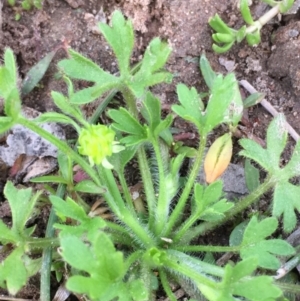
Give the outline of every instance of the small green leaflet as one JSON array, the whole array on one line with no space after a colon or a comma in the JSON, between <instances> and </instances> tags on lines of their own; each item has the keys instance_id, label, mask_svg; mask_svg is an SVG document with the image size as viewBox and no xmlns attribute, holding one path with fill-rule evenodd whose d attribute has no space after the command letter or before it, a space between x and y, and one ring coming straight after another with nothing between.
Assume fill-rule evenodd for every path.
<instances>
[{"instance_id":1,"label":"small green leaflet","mask_svg":"<svg viewBox=\"0 0 300 301\"><path fill-rule=\"evenodd\" d=\"M147 48L143 58L141 62L141 66L139 70L130 81L128 84L132 92L137 98L143 96L146 88L164 82L171 82L172 78L172 74L168 72L159 70L165 65L171 52L171 50L167 43L162 42L159 38L154 38L150 43Z\"/></svg>"},{"instance_id":2,"label":"small green leaflet","mask_svg":"<svg viewBox=\"0 0 300 301\"><path fill-rule=\"evenodd\" d=\"M65 236L61 238L61 253L65 261L69 263L74 268L87 274L85 275L79 274L71 276L66 283L66 287L71 291L83 294L87 294L91 300L112 300L118 296L122 297L124 293L124 285L123 278L126 272L122 253L115 250L114 246L107 234L100 232L93 236L89 246L78 238L73 236ZM128 297L124 300L130 300Z\"/></svg>"},{"instance_id":3,"label":"small green leaflet","mask_svg":"<svg viewBox=\"0 0 300 301\"><path fill-rule=\"evenodd\" d=\"M25 285L27 281L29 276L26 269L22 258L24 251L22 247L21 247L14 250L0 265L0 287L7 288L10 294L14 295Z\"/></svg>"},{"instance_id":4,"label":"small green leaflet","mask_svg":"<svg viewBox=\"0 0 300 301\"><path fill-rule=\"evenodd\" d=\"M99 25L101 31L105 38L108 42L112 48L117 58L120 71L121 75L126 77L130 74L129 70L131 53L132 53L134 44L134 34L133 27L131 21L126 21L124 17L120 11L115 11L112 17L112 25L111 27L105 24L101 23Z\"/></svg>"},{"instance_id":5,"label":"small green leaflet","mask_svg":"<svg viewBox=\"0 0 300 301\"><path fill-rule=\"evenodd\" d=\"M196 206L197 214L201 220L210 221L214 221L222 219L224 217L224 213L234 206L233 202L229 202L225 199L219 200L222 195L223 184L221 180L214 182L206 187L203 186L198 183L195 184L194 190Z\"/></svg>"},{"instance_id":6,"label":"small green leaflet","mask_svg":"<svg viewBox=\"0 0 300 301\"><path fill-rule=\"evenodd\" d=\"M113 125L114 128L121 132L128 134L130 134L125 137L120 139L120 142L127 145L128 146L132 146L136 144L138 144L147 140L148 136L146 129L146 127L142 126L137 119L136 119L131 115L129 111L124 108L120 108L119 110L114 110L116 109L109 110L108 114L110 118L112 118L114 122Z\"/></svg>"},{"instance_id":7,"label":"small green leaflet","mask_svg":"<svg viewBox=\"0 0 300 301\"><path fill-rule=\"evenodd\" d=\"M8 181L4 189L4 193L6 198L8 199L12 214L13 223L11 231L18 235L24 232L27 221L29 220L31 216L36 202L39 196L39 194L32 196L32 188L23 189L19 189L15 188L12 182Z\"/></svg>"},{"instance_id":8,"label":"small green leaflet","mask_svg":"<svg viewBox=\"0 0 300 301\"><path fill-rule=\"evenodd\" d=\"M75 236L81 238L82 236L87 234L89 239L92 239L91 235L97 234L99 230L105 227L105 221L99 217L90 218L85 212L83 208L70 198L68 197L66 201L56 196L50 196L50 200L58 216L63 220L67 217L71 218L80 223L74 225L55 224L54 227L63 231L60 232L60 237L69 236Z\"/></svg>"},{"instance_id":9,"label":"small green leaflet","mask_svg":"<svg viewBox=\"0 0 300 301\"><path fill-rule=\"evenodd\" d=\"M243 239L241 245L241 249L240 254L241 258L245 259L253 257L256 257L258 261L258 266L263 268L277 270L280 266L280 261L276 257L276 255L285 256L292 255L296 252L293 247L285 241L280 239L270 239L266 240L266 238L276 231L278 227L278 223L276 218L272 217L266 218L261 221L257 221L257 217L253 216L251 219L244 232Z\"/></svg>"},{"instance_id":10,"label":"small green leaflet","mask_svg":"<svg viewBox=\"0 0 300 301\"><path fill-rule=\"evenodd\" d=\"M279 183L275 186L273 204L272 215L278 218L283 214L283 219L284 231L289 234L295 227L297 222L297 218L296 214L294 210L300 211L300 186L296 186L288 182Z\"/></svg>"},{"instance_id":11,"label":"small green leaflet","mask_svg":"<svg viewBox=\"0 0 300 301\"><path fill-rule=\"evenodd\" d=\"M283 214L283 227L285 232L289 232L293 230L296 224L296 217L295 210L300 211L299 198L300 187L289 183L289 179L299 175L300 173L300 166L299 162L300 158L300 142L298 141L295 147L292 157L289 162L285 167L281 168L280 163L280 157L286 145L287 139L287 130L284 115L280 114L270 123L267 132L267 148L265 149L255 142L248 139L242 139L240 142L244 149L240 153L240 154L257 162L273 177L274 184L274 191L273 208L272 215L278 218Z\"/></svg>"},{"instance_id":12,"label":"small green leaflet","mask_svg":"<svg viewBox=\"0 0 300 301\"><path fill-rule=\"evenodd\" d=\"M274 300L282 294L279 288L274 285L272 277L268 276L263 276L249 277L257 269L257 262L255 257L250 257L238 263L234 266L227 264L225 267L225 274L221 282L216 284L216 289L199 283L198 286L201 291L209 301L235 301L237 296L246 298L246 300L253 301L259 301Z\"/></svg>"}]
</instances>

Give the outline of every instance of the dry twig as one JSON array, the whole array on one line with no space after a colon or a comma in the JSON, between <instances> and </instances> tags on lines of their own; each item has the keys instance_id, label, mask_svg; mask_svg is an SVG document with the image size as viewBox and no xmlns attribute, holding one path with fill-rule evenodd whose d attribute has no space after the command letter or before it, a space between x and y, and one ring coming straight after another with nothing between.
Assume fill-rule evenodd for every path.
<instances>
[{"instance_id":1,"label":"dry twig","mask_svg":"<svg viewBox=\"0 0 300 301\"><path fill-rule=\"evenodd\" d=\"M276 116L279 114L273 106L265 99L262 99L260 103L267 111L275 117ZM239 83L250 93L252 94L258 92L249 82L245 80L241 80ZM299 140L299 136L298 134L287 121L286 124L286 125L288 133L292 136L295 141L297 141Z\"/></svg>"}]
</instances>

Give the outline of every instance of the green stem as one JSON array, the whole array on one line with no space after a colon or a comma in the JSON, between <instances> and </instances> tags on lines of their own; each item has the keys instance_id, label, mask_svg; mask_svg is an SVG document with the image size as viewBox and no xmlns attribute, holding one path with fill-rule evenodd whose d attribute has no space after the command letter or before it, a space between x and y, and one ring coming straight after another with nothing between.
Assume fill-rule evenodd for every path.
<instances>
[{"instance_id":1,"label":"green stem","mask_svg":"<svg viewBox=\"0 0 300 301\"><path fill-rule=\"evenodd\" d=\"M241 246L214 246L206 245L208 246L200 245L193 245L181 246L181 245L177 247L175 245L174 249L179 251L188 252L230 252L239 252L241 248L239 247Z\"/></svg>"},{"instance_id":2,"label":"green stem","mask_svg":"<svg viewBox=\"0 0 300 301\"><path fill-rule=\"evenodd\" d=\"M48 237L50 238L37 238L27 239L26 241L25 248L29 250L40 249L44 249L49 247L51 248L60 246L59 245L59 240L58 238L54 238Z\"/></svg>"},{"instance_id":3,"label":"green stem","mask_svg":"<svg viewBox=\"0 0 300 301\"><path fill-rule=\"evenodd\" d=\"M172 270L176 273L179 273L191 279L194 281L210 287L215 289L219 288L218 287L217 283L205 276L200 274L198 271L194 270L194 269L183 262L179 262L178 260L172 260L171 258L167 257L166 257L164 261L164 267Z\"/></svg>"},{"instance_id":4,"label":"green stem","mask_svg":"<svg viewBox=\"0 0 300 301\"><path fill-rule=\"evenodd\" d=\"M129 270L132 264L137 261L142 257L143 251L139 250L137 251L136 251L130 254L131 255L127 257L125 263L126 270Z\"/></svg>"},{"instance_id":5,"label":"green stem","mask_svg":"<svg viewBox=\"0 0 300 301\"><path fill-rule=\"evenodd\" d=\"M298 297L300 294L300 288L299 284L286 283L282 282L276 282L278 281L274 282L275 285L285 292L297 295Z\"/></svg>"},{"instance_id":6,"label":"green stem","mask_svg":"<svg viewBox=\"0 0 300 301\"><path fill-rule=\"evenodd\" d=\"M204 152L206 144L206 136L201 138L198 153L194 163L187 182L175 208L172 213L170 217L169 221L167 225L167 231L165 235L165 236L169 236L175 224L180 221L180 216L182 213L186 203L188 199L192 188L199 172L199 170L203 161Z\"/></svg>"},{"instance_id":7,"label":"green stem","mask_svg":"<svg viewBox=\"0 0 300 301\"><path fill-rule=\"evenodd\" d=\"M259 30L274 17L279 14L280 10L278 9L280 8L279 4L270 9L270 10L265 14L256 21L255 21L253 25L249 26L246 30L246 33L252 33L256 31L257 30Z\"/></svg>"},{"instance_id":8,"label":"green stem","mask_svg":"<svg viewBox=\"0 0 300 301\"><path fill-rule=\"evenodd\" d=\"M172 301L176 301L178 300L174 294L173 293L168 280L166 273L161 269L159 269L159 274L162 285L167 295L169 300Z\"/></svg>"},{"instance_id":9,"label":"green stem","mask_svg":"<svg viewBox=\"0 0 300 301\"><path fill-rule=\"evenodd\" d=\"M101 178L103 178L103 183L108 189L104 196L111 209L120 221L127 225L136 236L137 239L147 248L154 245L156 243L152 237L147 231L139 222L136 216L126 207L119 191L118 187L112 174L112 171L105 168L99 166L98 169Z\"/></svg>"},{"instance_id":10,"label":"green stem","mask_svg":"<svg viewBox=\"0 0 300 301\"><path fill-rule=\"evenodd\" d=\"M191 215L182 226L181 226L173 239L173 242L178 242L182 237L193 225L199 218L199 214L196 210L196 212L191 214Z\"/></svg>"},{"instance_id":11,"label":"green stem","mask_svg":"<svg viewBox=\"0 0 300 301\"><path fill-rule=\"evenodd\" d=\"M156 199L153 182L147 158L144 147L140 146L137 151L137 156L138 160L139 168L141 175L146 196L148 210L149 222L149 228L152 229L155 221L155 209ZM138 111L136 105L135 97L128 88L123 88L122 92L128 108L135 118L138 118Z\"/></svg>"},{"instance_id":12,"label":"green stem","mask_svg":"<svg viewBox=\"0 0 300 301\"><path fill-rule=\"evenodd\" d=\"M259 197L275 186L277 182L270 177L268 177L256 190L244 198L237 202L233 208L226 213L224 218L218 221L214 222L205 222L191 229L185 233L184 239L184 243L188 243L194 238L207 232L212 230L217 227L225 223L237 214L241 212L252 204L259 199Z\"/></svg>"},{"instance_id":13,"label":"green stem","mask_svg":"<svg viewBox=\"0 0 300 301\"><path fill-rule=\"evenodd\" d=\"M21 116L19 116L16 123L18 123L29 129L33 131L39 135L43 138L47 140L55 146L63 153L64 153L68 156L74 161L80 165L83 169L91 178L97 185L101 186L101 184L96 172L95 171L84 159L69 146L66 142L62 141L50 133L43 129L39 127L36 123Z\"/></svg>"},{"instance_id":14,"label":"green stem","mask_svg":"<svg viewBox=\"0 0 300 301\"><path fill-rule=\"evenodd\" d=\"M130 193L124 174L124 170L122 173L118 173L118 178L119 176L120 183L122 187L124 197L128 207L129 207L133 214L135 211L132 198Z\"/></svg>"},{"instance_id":15,"label":"green stem","mask_svg":"<svg viewBox=\"0 0 300 301\"><path fill-rule=\"evenodd\" d=\"M145 192L147 204L149 220L149 229L153 229L155 222L155 212L156 196L155 194L153 181L145 150L143 146L142 146L137 150L137 154L138 160L140 173L142 178L143 186Z\"/></svg>"},{"instance_id":16,"label":"green stem","mask_svg":"<svg viewBox=\"0 0 300 301\"><path fill-rule=\"evenodd\" d=\"M112 211L119 217L121 216L123 210L126 210L126 207L119 190L114 177L111 170L105 168L101 165L98 165L97 168L99 176L102 180L108 191L104 194L105 197L111 194L112 198L107 198L107 201Z\"/></svg>"},{"instance_id":17,"label":"green stem","mask_svg":"<svg viewBox=\"0 0 300 301\"><path fill-rule=\"evenodd\" d=\"M169 249L167 252L170 259L179 264L185 264L189 266L194 271L200 274L211 275L221 278L223 277L225 272L223 268L218 266L214 264L212 264L202 261L197 258L194 257L173 249Z\"/></svg>"},{"instance_id":18,"label":"green stem","mask_svg":"<svg viewBox=\"0 0 300 301\"><path fill-rule=\"evenodd\" d=\"M43 251L41 271L40 292L41 290L40 296L40 300L46 301L50 301L51 300L50 283L50 278L52 258L52 247L48 247ZM54 208L52 207L48 220L45 237L48 238L53 238L55 234L55 231L53 226L56 221L57 221L57 217L55 213ZM60 184L57 190L56 195L62 198L64 196L65 190L66 189L65 185Z\"/></svg>"},{"instance_id":19,"label":"green stem","mask_svg":"<svg viewBox=\"0 0 300 301\"><path fill-rule=\"evenodd\" d=\"M159 174L159 193L157 205L156 216L156 234L159 235L162 231L166 225L168 219L169 213L170 203L170 199L168 198L167 187L167 183L166 179L164 166L161 154L160 148L158 143L158 139L153 138L155 139L152 139L152 143L156 157Z\"/></svg>"}]
</instances>

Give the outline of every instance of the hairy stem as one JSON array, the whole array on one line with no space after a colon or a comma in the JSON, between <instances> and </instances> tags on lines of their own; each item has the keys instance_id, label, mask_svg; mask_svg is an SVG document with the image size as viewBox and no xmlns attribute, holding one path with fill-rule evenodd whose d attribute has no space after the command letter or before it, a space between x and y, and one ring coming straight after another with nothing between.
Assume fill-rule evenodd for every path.
<instances>
[{"instance_id":1,"label":"hairy stem","mask_svg":"<svg viewBox=\"0 0 300 301\"><path fill-rule=\"evenodd\" d=\"M163 287L167 295L169 300L172 301L176 301L178 300L175 295L174 295L170 286L169 281L166 274L163 270L164 269L160 269L159 272L160 279Z\"/></svg>"},{"instance_id":2,"label":"hairy stem","mask_svg":"<svg viewBox=\"0 0 300 301\"><path fill-rule=\"evenodd\" d=\"M164 167L163 160L161 155L161 151L158 143L158 139L153 138L152 141L153 146L156 157L159 174L159 193L156 212L156 233L157 235L161 233L167 222L169 214L170 203L170 199L168 198L167 187L166 183L167 184Z\"/></svg>"},{"instance_id":3,"label":"hairy stem","mask_svg":"<svg viewBox=\"0 0 300 301\"><path fill-rule=\"evenodd\" d=\"M109 205L111 209L116 215L120 221L121 221L129 227L133 233L135 233L136 237L146 248L154 245L154 241L145 228L141 225L136 217L125 205L113 176L111 170L109 170L99 166L98 168L99 172L101 178L103 178L104 183L107 187L108 191L104 195L105 198Z\"/></svg>"},{"instance_id":4,"label":"hairy stem","mask_svg":"<svg viewBox=\"0 0 300 301\"><path fill-rule=\"evenodd\" d=\"M146 196L147 205L148 209L149 223L149 227L152 229L155 221L155 209L156 199L153 182L152 177L149 166L145 150L143 146L140 146L137 151L137 155L139 167L139 171L140 171ZM124 97L128 108L135 118L138 118L138 112L134 95L126 88L121 91Z\"/></svg>"},{"instance_id":5,"label":"hairy stem","mask_svg":"<svg viewBox=\"0 0 300 301\"><path fill-rule=\"evenodd\" d=\"M128 207L129 207L133 214L135 211L132 198L130 193L124 174L124 170L123 173L118 173L119 180L122 187L124 197Z\"/></svg>"},{"instance_id":6,"label":"hairy stem","mask_svg":"<svg viewBox=\"0 0 300 301\"><path fill-rule=\"evenodd\" d=\"M197 156L194 163L191 171L189 175L189 177L176 206L171 215L168 223L167 224L167 230L165 236L169 236L174 226L179 220L190 194L191 190L194 185L195 181L200 169L201 165L203 161L204 152L206 144L206 136L201 138L200 143L199 149L197 153Z\"/></svg>"},{"instance_id":7,"label":"hairy stem","mask_svg":"<svg viewBox=\"0 0 300 301\"><path fill-rule=\"evenodd\" d=\"M184 262L180 262L179 260L174 260L171 258L167 257L164 261L164 266L168 269L172 270L177 273L179 273L185 276L186 276L194 281L210 287L216 289L217 289L217 283L209 278L201 274L196 270L191 267Z\"/></svg>"},{"instance_id":8,"label":"hairy stem","mask_svg":"<svg viewBox=\"0 0 300 301\"><path fill-rule=\"evenodd\" d=\"M37 238L27 239L25 244L25 248L29 250L40 249L42 249L50 247L51 248L60 246L59 245L59 239L57 238L50 237L48 238Z\"/></svg>"},{"instance_id":9,"label":"hairy stem","mask_svg":"<svg viewBox=\"0 0 300 301\"><path fill-rule=\"evenodd\" d=\"M180 246L176 247L176 246L173 248L179 251L188 252L225 252L223 253L230 252L239 252L240 250L240 246L215 246L205 245L207 246L201 245L188 245L184 246Z\"/></svg>"}]
</instances>

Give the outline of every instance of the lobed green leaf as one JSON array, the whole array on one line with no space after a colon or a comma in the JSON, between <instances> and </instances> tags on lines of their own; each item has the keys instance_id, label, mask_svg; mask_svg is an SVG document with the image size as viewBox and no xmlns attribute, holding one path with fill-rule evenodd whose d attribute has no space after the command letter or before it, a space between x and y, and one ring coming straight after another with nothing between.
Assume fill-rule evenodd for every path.
<instances>
[{"instance_id":1,"label":"lobed green leaf","mask_svg":"<svg viewBox=\"0 0 300 301\"><path fill-rule=\"evenodd\" d=\"M79 270L88 274L86 276L80 275L71 276L66 283L66 287L71 291L88 295L91 300L100 300L105 297L105 300L111 300L124 293L123 288L123 277L125 273L125 267L122 253L116 251L112 242L105 233L97 233L91 241L91 245L89 246L76 237L69 236L61 238L61 243L62 255L65 261L78 270Z\"/></svg>"},{"instance_id":2,"label":"lobed green leaf","mask_svg":"<svg viewBox=\"0 0 300 301\"><path fill-rule=\"evenodd\" d=\"M220 75L217 76L212 87L211 91L211 95L208 102L205 113L204 117L205 123L204 128L200 130L205 135L212 131L216 126L222 123L232 123L236 126L242 116L243 106L239 90L237 81L234 74L231 73L224 77L224 78Z\"/></svg>"},{"instance_id":3,"label":"lobed green leaf","mask_svg":"<svg viewBox=\"0 0 300 301\"><path fill-rule=\"evenodd\" d=\"M184 119L190 121L196 125L199 130L202 128L203 122L203 112L204 106L202 101L195 88L193 88L189 89L186 85L182 84L178 84L177 87L177 93L179 101L182 105L174 105L172 106L172 110L178 115Z\"/></svg>"},{"instance_id":4,"label":"lobed green leaf","mask_svg":"<svg viewBox=\"0 0 300 301\"><path fill-rule=\"evenodd\" d=\"M5 260L1 262L0 269L0 286L7 289L11 295L15 295L26 283L29 277L24 263L22 259L24 252L23 248L21 247L12 251L9 256L5 258Z\"/></svg>"},{"instance_id":5,"label":"lobed green leaf","mask_svg":"<svg viewBox=\"0 0 300 301\"><path fill-rule=\"evenodd\" d=\"M4 190L4 194L8 201L11 209L13 222L12 231L19 234L23 233L27 222L30 218L33 212L34 207L38 197L38 195L32 196L32 188L23 189L19 189L15 188L12 182L8 181L5 186Z\"/></svg>"},{"instance_id":6,"label":"lobed green leaf","mask_svg":"<svg viewBox=\"0 0 300 301\"><path fill-rule=\"evenodd\" d=\"M285 232L289 233L295 228L297 221L295 210L300 211L300 204L299 199L300 191L300 187L292 184L288 182L279 182L275 187L274 191L273 204L272 215L278 218L283 214L283 228Z\"/></svg>"},{"instance_id":7,"label":"lobed green leaf","mask_svg":"<svg viewBox=\"0 0 300 301\"><path fill-rule=\"evenodd\" d=\"M254 256L258 259L258 266L268 269L278 269L280 266L280 261L274 255L291 255L295 252L292 246L291 246L286 242L280 239L276 239L264 240L269 236L277 230L278 224L276 218L270 217L271 218L266 218L259 222L256 217L252 217L244 232L243 239L241 245L242 248L240 252L240 256L244 259L250 258Z\"/></svg>"},{"instance_id":8,"label":"lobed green leaf","mask_svg":"<svg viewBox=\"0 0 300 301\"><path fill-rule=\"evenodd\" d=\"M55 224L54 227L62 230L60 233L60 237L69 236L75 236L80 238L84 235L88 235L88 239L92 239L94 234L95 235L100 231L98 230L105 226L105 223L103 219L99 217L90 218L85 212L83 208L74 201L71 198L67 197L66 201L56 196L50 196L50 200L58 216L64 220L68 217L78 222L80 222L75 225L71 225Z\"/></svg>"},{"instance_id":9,"label":"lobed green leaf","mask_svg":"<svg viewBox=\"0 0 300 301\"><path fill-rule=\"evenodd\" d=\"M146 132L145 133L145 128L140 124L138 120L133 117L129 112L129 111L122 107L118 110L114 110L116 109L109 110L108 114L109 116L114 122L113 126L120 131L128 134L132 134L138 136L145 136Z\"/></svg>"},{"instance_id":10,"label":"lobed green leaf","mask_svg":"<svg viewBox=\"0 0 300 301\"><path fill-rule=\"evenodd\" d=\"M100 85L118 81L118 78L105 71L96 64L91 60L85 57L77 52L73 50L69 49L69 53L71 57L70 59L66 59L62 60L58 63L59 68L61 68L64 73L68 76L75 79L85 80L90 82L94 82Z\"/></svg>"},{"instance_id":11,"label":"lobed green leaf","mask_svg":"<svg viewBox=\"0 0 300 301\"><path fill-rule=\"evenodd\" d=\"M129 19L126 21L124 17L120 11L114 11L112 18L112 23L111 27L103 23L99 23L99 27L102 33L109 44L112 48L117 58L121 76L129 76L130 72L129 70L131 53L132 53L134 44L134 35L132 23Z\"/></svg>"}]
</instances>

